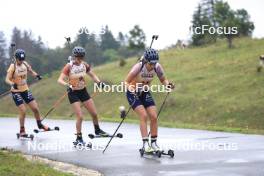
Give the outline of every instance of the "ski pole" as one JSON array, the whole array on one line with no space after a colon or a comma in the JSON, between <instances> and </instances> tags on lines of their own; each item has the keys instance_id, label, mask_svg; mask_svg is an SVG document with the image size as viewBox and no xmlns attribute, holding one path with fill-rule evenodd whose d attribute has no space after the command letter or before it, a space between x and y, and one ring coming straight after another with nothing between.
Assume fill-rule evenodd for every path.
<instances>
[{"instance_id":1,"label":"ski pole","mask_svg":"<svg viewBox=\"0 0 264 176\"><path fill-rule=\"evenodd\" d=\"M0 99L1 98L7 95L12 91L9 90L5 92L0 95Z\"/></svg>"},{"instance_id":2,"label":"ski pole","mask_svg":"<svg viewBox=\"0 0 264 176\"><path fill-rule=\"evenodd\" d=\"M155 39L156 41L158 39L158 35L152 35L152 38L151 43L149 48L151 48ZM143 57L139 57L138 60L139 60Z\"/></svg>"},{"instance_id":3,"label":"ski pole","mask_svg":"<svg viewBox=\"0 0 264 176\"><path fill-rule=\"evenodd\" d=\"M119 108L120 114L120 116L122 119L114 133L107 144L104 150L103 149L103 153L105 152L113 138L116 134L118 130L122 124L125 119L125 118L128 114L130 111L132 107L135 103L137 98L138 98L137 95L133 95L136 96L133 98L135 98L133 103L129 106L129 108L127 112L126 113L125 108L124 106L120 106Z\"/></svg>"},{"instance_id":4,"label":"ski pole","mask_svg":"<svg viewBox=\"0 0 264 176\"><path fill-rule=\"evenodd\" d=\"M159 39L158 38L158 35L153 35L152 38L152 40L149 48L151 48L154 41L155 40Z\"/></svg>"},{"instance_id":5,"label":"ski pole","mask_svg":"<svg viewBox=\"0 0 264 176\"><path fill-rule=\"evenodd\" d=\"M71 38L69 37L65 37L66 40L68 45L69 51L71 50L71 44L70 41L71 43ZM69 54L68 59L69 62L72 61L72 56L70 55Z\"/></svg>"},{"instance_id":6,"label":"ski pole","mask_svg":"<svg viewBox=\"0 0 264 176\"><path fill-rule=\"evenodd\" d=\"M15 66L16 62L14 55L16 55L14 53L16 48L16 44L15 43L11 43L10 46L11 48L10 61L13 61L14 66L15 69L16 65ZM0 99L1 98L7 95L12 91L9 90L5 92L0 95ZM13 79L14 75L15 70L14 68L14 72L12 73L12 77Z\"/></svg>"},{"instance_id":7,"label":"ski pole","mask_svg":"<svg viewBox=\"0 0 264 176\"><path fill-rule=\"evenodd\" d=\"M125 108L124 106L120 106L119 108L120 112L120 116L122 119L115 131L114 133L107 144L104 150L103 151L103 155L104 153L108 147L113 138L116 134L118 130L122 124L125 119L125 118L128 114L132 107L132 105L131 105L126 113Z\"/></svg>"},{"instance_id":8,"label":"ski pole","mask_svg":"<svg viewBox=\"0 0 264 176\"><path fill-rule=\"evenodd\" d=\"M42 121L57 107L62 101L66 96L68 94L67 90L63 95L63 96L60 97L49 110L41 120Z\"/></svg>"}]
</instances>

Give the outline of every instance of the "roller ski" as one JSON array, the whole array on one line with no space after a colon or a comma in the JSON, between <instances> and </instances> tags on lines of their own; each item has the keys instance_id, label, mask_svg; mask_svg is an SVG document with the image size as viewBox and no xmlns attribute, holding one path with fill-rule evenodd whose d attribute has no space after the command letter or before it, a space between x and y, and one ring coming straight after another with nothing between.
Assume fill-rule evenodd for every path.
<instances>
[{"instance_id":1,"label":"roller ski","mask_svg":"<svg viewBox=\"0 0 264 176\"><path fill-rule=\"evenodd\" d=\"M147 147L144 146L140 149L139 150L141 157L145 156L143 155L150 155L155 156L159 158L161 157L162 153L162 151L158 150L154 150L152 147L148 146Z\"/></svg>"},{"instance_id":2,"label":"roller ski","mask_svg":"<svg viewBox=\"0 0 264 176\"><path fill-rule=\"evenodd\" d=\"M106 133L106 134L97 135L95 134L88 134L88 136L90 139L99 138L111 138L112 137L123 138L123 134L122 133L118 133L115 135L114 136Z\"/></svg>"},{"instance_id":3,"label":"roller ski","mask_svg":"<svg viewBox=\"0 0 264 176\"><path fill-rule=\"evenodd\" d=\"M174 158L174 151L172 150L168 150L168 152L163 151L165 150L158 151L160 150L156 151L152 149L147 149L146 151L143 147L142 149L139 149L140 154L142 158L144 155L150 155L157 156L159 158L163 155L167 155L171 157L172 158Z\"/></svg>"},{"instance_id":4,"label":"roller ski","mask_svg":"<svg viewBox=\"0 0 264 176\"><path fill-rule=\"evenodd\" d=\"M114 137L123 138L123 134L119 133L115 135L114 136L109 134L105 132L99 128L95 128L95 134L88 134L88 136L90 139L99 138L106 138L111 137L109 138Z\"/></svg>"},{"instance_id":5,"label":"roller ski","mask_svg":"<svg viewBox=\"0 0 264 176\"><path fill-rule=\"evenodd\" d=\"M34 129L34 132L37 133L43 132L54 131L59 131L59 127L55 126L57 127L51 128L47 126L42 124L41 121L37 121L37 124L39 129Z\"/></svg>"},{"instance_id":6,"label":"roller ski","mask_svg":"<svg viewBox=\"0 0 264 176\"><path fill-rule=\"evenodd\" d=\"M25 134L27 133L23 134L17 133L16 136L17 134L17 139L21 139L19 138L24 139L22 138L26 139L30 139L33 140L34 139L34 135L32 134Z\"/></svg>"},{"instance_id":7,"label":"roller ski","mask_svg":"<svg viewBox=\"0 0 264 176\"><path fill-rule=\"evenodd\" d=\"M59 131L60 130L58 126L53 127L55 128L49 128L49 127L46 129L34 129L34 132L37 133L45 132L52 131Z\"/></svg>"},{"instance_id":8,"label":"roller ski","mask_svg":"<svg viewBox=\"0 0 264 176\"><path fill-rule=\"evenodd\" d=\"M15 134L17 135L17 139L21 139L19 138L24 139L28 139L33 140L34 139L34 135L33 134L29 134L25 133L25 128L23 127L20 128L20 133Z\"/></svg>"},{"instance_id":9,"label":"roller ski","mask_svg":"<svg viewBox=\"0 0 264 176\"><path fill-rule=\"evenodd\" d=\"M73 142L74 147L79 149L90 148L91 150L92 146L92 143L90 142L86 144L87 143L83 141L82 134L80 133L75 135L77 135L76 141Z\"/></svg>"},{"instance_id":10,"label":"roller ski","mask_svg":"<svg viewBox=\"0 0 264 176\"><path fill-rule=\"evenodd\" d=\"M162 151L162 155L167 155L171 157L172 158L174 158L174 151L170 149L166 152L164 151Z\"/></svg>"},{"instance_id":11,"label":"roller ski","mask_svg":"<svg viewBox=\"0 0 264 176\"><path fill-rule=\"evenodd\" d=\"M151 148L155 151L157 152L158 151L157 155L158 153L158 157L159 156L161 152L161 155L167 155L171 157L172 159L174 156L174 151L172 150L168 150L168 152L166 152L160 148L157 144L156 139L154 139L151 144Z\"/></svg>"},{"instance_id":12,"label":"roller ski","mask_svg":"<svg viewBox=\"0 0 264 176\"><path fill-rule=\"evenodd\" d=\"M174 156L174 151L172 150L168 150L168 152L163 151L165 150L160 149L156 142L152 142L151 146L144 144L142 148L140 149L139 150L141 157L145 156L143 155L148 155L157 156L159 158L163 155L167 155L171 157L172 159ZM144 142L147 143L149 142Z\"/></svg>"}]
</instances>

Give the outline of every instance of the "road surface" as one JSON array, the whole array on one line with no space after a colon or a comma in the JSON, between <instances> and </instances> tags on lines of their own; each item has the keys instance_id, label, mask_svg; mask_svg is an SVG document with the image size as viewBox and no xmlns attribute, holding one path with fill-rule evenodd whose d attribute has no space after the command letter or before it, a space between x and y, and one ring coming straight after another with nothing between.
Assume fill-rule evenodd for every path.
<instances>
[{"instance_id":1,"label":"road surface","mask_svg":"<svg viewBox=\"0 0 264 176\"><path fill-rule=\"evenodd\" d=\"M47 120L44 122L50 126L59 126L61 130L59 131L35 134L35 138L33 141L27 140L17 140L16 135L19 128L18 120L14 118L0 118L0 147L6 147L21 151L28 154L37 155L54 160L70 163L98 171L107 176L189 176L206 175L245 176L264 176L264 136L260 135L248 135L235 133L215 132L199 130L164 128L159 128L159 144L164 149L175 149L175 157L171 158L166 156L160 158L149 156L140 157L138 150L142 146L138 125L134 124L123 124L118 132L123 132L124 138L114 138L107 151L102 155L102 151L110 138L103 138L90 140L87 135L93 131L93 127L91 122L84 122L83 127L83 135L85 140L93 142L93 150L86 149L78 150L71 145L75 138L75 121L71 120ZM101 123L102 129L110 133L113 133L118 123ZM33 129L37 127L34 119L26 119L26 131L33 134Z\"/></svg>"}]
</instances>

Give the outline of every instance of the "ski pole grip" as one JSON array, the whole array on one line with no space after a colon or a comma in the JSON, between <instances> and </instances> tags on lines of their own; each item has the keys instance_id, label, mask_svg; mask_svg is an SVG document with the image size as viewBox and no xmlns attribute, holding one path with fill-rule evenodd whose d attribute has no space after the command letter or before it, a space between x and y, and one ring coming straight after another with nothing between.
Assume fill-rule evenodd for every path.
<instances>
[{"instance_id":1,"label":"ski pole grip","mask_svg":"<svg viewBox=\"0 0 264 176\"><path fill-rule=\"evenodd\" d=\"M119 108L120 112L120 116L122 119L125 118L126 114L125 107L124 106L120 106Z\"/></svg>"}]
</instances>

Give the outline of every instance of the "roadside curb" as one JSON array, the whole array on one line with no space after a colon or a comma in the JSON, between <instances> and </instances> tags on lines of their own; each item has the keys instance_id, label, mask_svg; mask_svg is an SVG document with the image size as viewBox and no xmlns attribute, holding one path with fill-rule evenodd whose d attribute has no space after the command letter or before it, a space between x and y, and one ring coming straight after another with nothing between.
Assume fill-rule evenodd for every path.
<instances>
[{"instance_id":1,"label":"roadside curb","mask_svg":"<svg viewBox=\"0 0 264 176\"><path fill-rule=\"evenodd\" d=\"M57 161L52 160L34 155L30 155L21 153L21 155L27 159L28 160L32 162L39 162L43 164L45 164L52 168L61 172L68 173L72 174L76 176L104 176L100 172L82 167L67 163L65 163Z\"/></svg>"}]
</instances>

